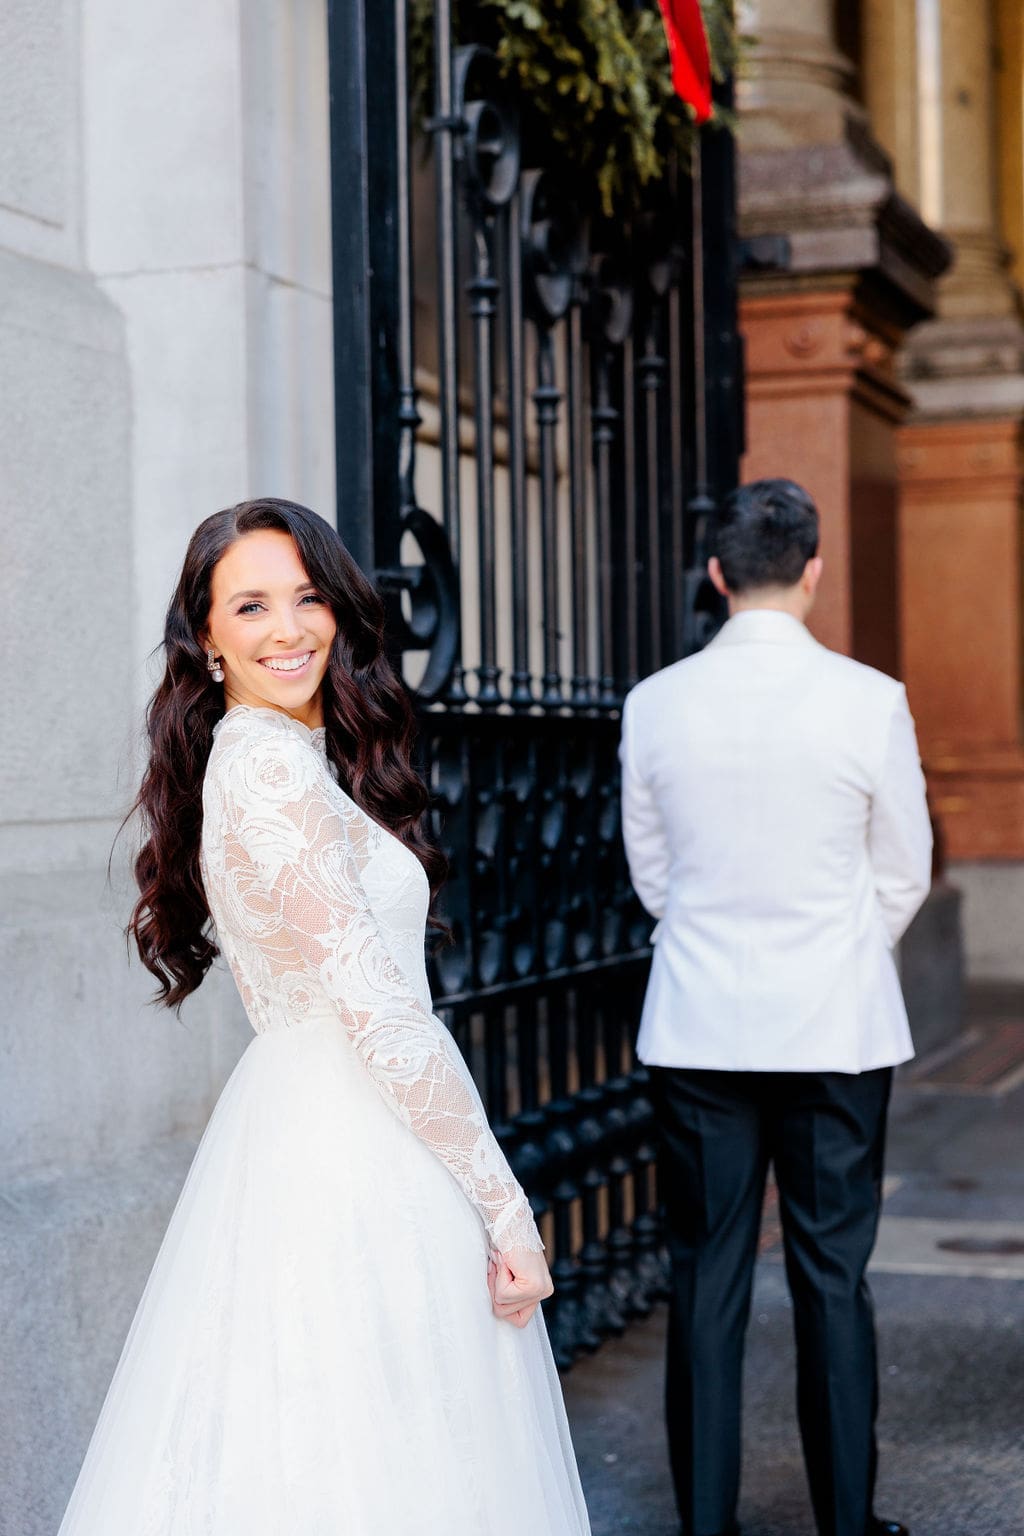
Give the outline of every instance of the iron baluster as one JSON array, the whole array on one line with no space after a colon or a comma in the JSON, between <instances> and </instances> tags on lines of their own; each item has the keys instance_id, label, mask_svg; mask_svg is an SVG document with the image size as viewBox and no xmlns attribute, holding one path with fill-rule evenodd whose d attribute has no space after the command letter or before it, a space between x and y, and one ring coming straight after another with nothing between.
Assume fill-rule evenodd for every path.
<instances>
[{"instance_id":1,"label":"iron baluster","mask_svg":"<svg viewBox=\"0 0 1024 1536\"><path fill-rule=\"evenodd\" d=\"M667 457L663 448L667 363L664 353L665 309L672 281L670 224L660 207L643 221L645 256L643 279L646 300L643 348L638 371L643 400L645 535L648 615L646 627L649 670L658 670L664 663L666 618L670 607L671 573L666 567L666 555L671 559L671 538L668 549L663 549L667 521L665 513L664 473Z\"/></svg>"},{"instance_id":2,"label":"iron baluster","mask_svg":"<svg viewBox=\"0 0 1024 1536\"><path fill-rule=\"evenodd\" d=\"M653 1109L647 1097L648 1075L645 1069L637 1068L632 1077L634 1095L631 1118L638 1140L633 1163L634 1203L633 1233L635 1252L635 1269L639 1288L650 1304L668 1295L667 1265L662 1240L662 1224L652 1189L657 1161Z\"/></svg>"},{"instance_id":3,"label":"iron baluster","mask_svg":"<svg viewBox=\"0 0 1024 1536\"><path fill-rule=\"evenodd\" d=\"M609 1184L609 1230L606 1238L609 1260L609 1288L617 1307L627 1318L643 1314L643 1298L638 1292L634 1267L634 1239L626 1218L626 1185L632 1171L629 1155L630 1135L629 1112L631 1097L631 1083L623 1068L623 999L621 991L604 1014L606 1064L610 1074L605 1083L607 1102L605 1120L609 1151L607 1168Z\"/></svg>"},{"instance_id":4,"label":"iron baluster","mask_svg":"<svg viewBox=\"0 0 1024 1536\"><path fill-rule=\"evenodd\" d=\"M551 1342L555 1358L567 1366L581 1347L595 1347L600 1338L587 1330L581 1295L581 1276L573 1253L572 1230L573 1205L580 1194L574 1177L577 1149L574 1121L575 1109L569 1088L568 992L561 989L549 999L547 1009L549 1066L551 1075L551 1098L547 1106L548 1132L544 1146L555 1177L551 1197L555 1220L556 1244L551 1270L556 1302L551 1328Z\"/></svg>"},{"instance_id":5,"label":"iron baluster","mask_svg":"<svg viewBox=\"0 0 1024 1536\"><path fill-rule=\"evenodd\" d=\"M416 507L415 486L416 433L421 423L417 402L414 368L414 321L412 279L413 244L409 144L408 76L406 0L395 0L396 126L396 151L398 194L396 209L398 257L398 419L400 432L398 450L399 507L402 520Z\"/></svg>"},{"instance_id":6,"label":"iron baluster","mask_svg":"<svg viewBox=\"0 0 1024 1536\"><path fill-rule=\"evenodd\" d=\"M562 393L555 382L553 337L549 326L537 327L537 383L532 392L539 437L542 557L543 669L540 703L547 707L558 707L563 701L559 662L558 577L557 459L557 430Z\"/></svg>"},{"instance_id":7,"label":"iron baluster","mask_svg":"<svg viewBox=\"0 0 1024 1536\"><path fill-rule=\"evenodd\" d=\"M533 702L533 688L529 664L528 559L526 500L526 456L524 411L525 389L524 338L520 197L517 190L507 208L504 224L506 240L507 268L506 340L508 385L507 397L510 542L511 546L512 660L510 703L517 708L528 708Z\"/></svg>"},{"instance_id":8,"label":"iron baluster","mask_svg":"<svg viewBox=\"0 0 1024 1536\"><path fill-rule=\"evenodd\" d=\"M504 94L494 55L481 47L459 48L455 62L455 103L464 126L459 164L472 224L472 270L468 285L473 332L475 449L480 655L476 701L482 708L493 708L502 702L497 654L495 461L494 454L494 346L499 288L495 275L495 224L497 211L512 199L519 175L518 126L516 116Z\"/></svg>"},{"instance_id":9,"label":"iron baluster","mask_svg":"<svg viewBox=\"0 0 1024 1536\"><path fill-rule=\"evenodd\" d=\"M436 0L434 11L434 115L427 125L432 135L436 185L437 260L438 268L438 346L442 520L456 573L460 572L461 538L459 463L457 210L455 192L455 142L463 127L462 119L454 115L452 53L451 0ZM450 703L459 704L466 700L460 626L447 696Z\"/></svg>"},{"instance_id":10,"label":"iron baluster","mask_svg":"<svg viewBox=\"0 0 1024 1536\"><path fill-rule=\"evenodd\" d=\"M597 702L606 709L617 707L619 699L616 689L614 579L616 567L612 533L613 449L622 415L611 402L611 364L613 349L622 345L633 321L631 292L606 256L596 261L596 275L591 294L591 351L593 375L591 433L594 474L597 557L597 592L599 615L599 652Z\"/></svg>"},{"instance_id":11,"label":"iron baluster","mask_svg":"<svg viewBox=\"0 0 1024 1536\"><path fill-rule=\"evenodd\" d=\"M685 572L688 556L686 545L685 487L692 454L689 406L693 391L684 375L683 308L682 277L688 272L692 249L688 252L686 243L693 211L688 218L681 194L681 183L685 185L677 157L673 157L669 169L670 201L675 214L671 224L671 261L672 279L668 293L668 437L670 484L669 543L671 567L666 619L666 642L669 659L674 660L685 654ZM684 353L688 360L692 355L692 339L688 339ZM685 307L692 312L692 302Z\"/></svg>"},{"instance_id":12,"label":"iron baluster","mask_svg":"<svg viewBox=\"0 0 1024 1536\"><path fill-rule=\"evenodd\" d=\"M547 708L557 708L565 702L559 660L558 514L557 499L557 432L562 394L556 380L553 326L568 312L585 258L585 228L566 190L544 171L529 170L522 176L522 238L527 304L536 334L537 382L532 392L539 437L542 563L543 671L540 702Z\"/></svg>"},{"instance_id":13,"label":"iron baluster","mask_svg":"<svg viewBox=\"0 0 1024 1536\"><path fill-rule=\"evenodd\" d=\"M584 441L583 294L583 274L579 273L568 315L567 369L569 424L569 469L572 563L573 668L569 698L574 705L584 706L592 702L595 690L588 658L589 542L588 538L586 456Z\"/></svg>"},{"instance_id":14,"label":"iron baluster","mask_svg":"<svg viewBox=\"0 0 1024 1536\"><path fill-rule=\"evenodd\" d=\"M600 617L598 703L607 709L618 703L615 685L613 609L612 494L612 447L620 416L611 403L609 379L610 367L610 348L603 342L595 353L595 399L591 411L594 466L598 556L598 593Z\"/></svg>"},{"instance_id":15,"label":"iron baluster","mask_svg":"<svg viewBox=\"0 0 1024 1536\"><path fill-rule=\"evenodd\" d=\"M641 586L641 574L638 555L635 381L634 342L630 333L624 339L622 351L622 448L624 491L623 521L624 639L625 643L623 689L626 693L640 676L639 634L639 610Z\"/></svg>"},{"instance_id":16,"label":"iron baluster","mask_svg":"<svg viewBox=\"0 0 1024 1536\"><path fill-rule=\"evenodd\" d=\"M647 659L649 664L647 670L656 671L662 666L661 624L662 611L661 596L661 548L660 463L658 421L659 397L666 365L657 348L657 312L652 304L644 344L644 350L638 368L644 403L645 454L646 552Z\"/></svg>"},{"instance_id":17,"label":"iron baluster","mask_svg":"<svg viewBox=\"0 0 1024 1536\"><path fill-rule=\"evenodd\" d=\"M473 232L474 270L469 285L473 323L475 362L475 457L477 500L477 534L479 567L478 592L481 660L477 671L478 685L476 698L480 707L493 707L501 702L500 674L496 661L497 642L495 549L493 378L492 331L494 324L498 286L491 271L491 220L481 220Z\"/></svg>"},{"instance_id":18,"label":"iron baluster","mask_svg":"<svg viewBox=\"0 0 1024 1536\"><path fill-rule=\"evenodd\" d=\"M491 1007L485 1013L485 1077L487 1089L486 1100L488 1115L494 1132L505 1144L508 1152L508 1140L513 1132L508 1117L508 1099L507 1084L508 1064L505 1011L503 1006Z\"/></svg>"},{"instance_id":19,"label":"iron baluster","mask_svg":"<svg viewBox=\"0 0 1024 1536\"><path fill-rule=\"evenodd\" d=\"M591 987L585 991L586 1006L578 1017L577 1047L580 1067L581 1085L576 1097L580 1112L578 1135L584 1172L581 1179L583 1242L578 1259L583 1289L582 1303L584 1318L589 1330L598 1335L619 1334L624 1330L625 1320L608 1284L608 1254L601 1235L601 1201L608 1184L603 1165L606 1154L604 1118L606 1096L603 1087L597 1080L597 1037L600 1015L597 990Z\"/></svg>"},{"instance_id":20,"label":"iron baluster","mask_svg":"<svg viewBox=\"0 0 1024 1536\"><path fill-rule=\"evenodd\" d=\"M693 562L688 571L686 651L696 650L710 638L722 616L721 605L707 576L705 568L708 550L708 529L715 510L709 483L710 470L707 355L706 277L705 273L706 245L704 222L703 160L706 143L703 135L697 135L693 146L691 163L693 347L693 400L695 487L687 508L688 519L692 530ZM734 449L728 461L734 466L738 455Z\"/></svg>"}]
</instances>

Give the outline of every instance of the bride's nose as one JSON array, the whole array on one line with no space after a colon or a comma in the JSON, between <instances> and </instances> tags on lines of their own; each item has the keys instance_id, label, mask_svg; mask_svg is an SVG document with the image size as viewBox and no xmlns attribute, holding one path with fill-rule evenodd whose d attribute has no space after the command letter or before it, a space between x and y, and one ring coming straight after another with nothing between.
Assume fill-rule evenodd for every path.
<instances>
[{"instance_id":1,"label":"bride's nose","mask_svg":"<svg viewBox=\"0 0 1024 1536\"><path fill-rule=\"evenodd\" d=\"M297 613L291 605L275 610L272 636L275 642L284 647L297 645L301 641L303 630Z\"/></svg>"}]
</instances>

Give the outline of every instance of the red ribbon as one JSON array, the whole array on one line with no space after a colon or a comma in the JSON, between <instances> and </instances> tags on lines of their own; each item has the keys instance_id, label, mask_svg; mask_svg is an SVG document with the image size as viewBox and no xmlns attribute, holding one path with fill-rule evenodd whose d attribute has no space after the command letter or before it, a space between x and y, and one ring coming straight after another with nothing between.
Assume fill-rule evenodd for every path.
<instances>
[{"instance_id":1,"label":"red ribbon","mask_svg":"<svg viewBox=\"0 0 1024 1536\"><path fill-rule=\"evenodd\" d=\"M659 0L669 49L673 87L679 98L692 107L698 124L708 121L712 113L711 72L708 44L699 0Z\"/></svg>"}]
</instances>

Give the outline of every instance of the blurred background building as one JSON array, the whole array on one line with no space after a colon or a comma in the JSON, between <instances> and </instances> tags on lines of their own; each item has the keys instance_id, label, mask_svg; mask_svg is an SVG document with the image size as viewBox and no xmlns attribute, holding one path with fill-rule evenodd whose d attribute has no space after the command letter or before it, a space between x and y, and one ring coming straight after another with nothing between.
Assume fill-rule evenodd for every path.
<instances>
[{"instance_id":1,"label":"blurred background building","mask_svg":"<svg viewBox=\"0 0 1024 1536\"><path fill-rule=\"evenodd\" d=\"M780 247L743 278L743 328L747 344L748 444L743 475L790 473L813 491L825 516L826 585L815 624L822 639L906 680L950 876L962 891L967 962L971 975L1018 980L1024 971L1024 755L1022 745L1021 427L1024 393L1020 282L1024 274L1022 42L1024 18L1019 0L755 0L744 12L752 42L741 86L740 208L744 234L779 237Z\"/></svg>"},{"instance_id":2,"label":"blurred background building","mask_svg":"<svg viewBox=\"0 0 1024 1536\"><path fill-rule=\"evenodd\" d=\"M407 172L416 222L408 280L416 358L394 334L381 343L419 408L415 498L444 528L454 493L472 510L460 530L462 663L477 690L491 665L548 686L551 717L521 730L526 779L495 740L436 739L435 788L448 795L463 934L441 989L483 1076L505 1048L478 999L489 974L502 1007L542 969L540 1107L490 1084L502 1117L536 1117L519 1149L569 1147L544 1219L560 1223L563 1347L642 1303L650 1153L621 1046L646 940L614 847L614 705L618 684L698 642L708 623L699 584L704 496L722 494L738 468L733 273L745 346L745 478L781 473L806 483L823 511L827 576L814 626L825 642L906 679L947 862L906 965L917 989L920 1038L957 1020L948 1003L962 936L971 977L1024 981L1024 788L1021 488L1024 405L1024 31L1019 0L750 0L740 17L749 39L738 83L738 229L732 230L731 158L706 130L703 262L693 269L694 205L685 187L633 245L644 271L623 277L610 244L600 266L601 338L588 340L586 387L571 375L584 356L581 303L542 281L552 314L528 320L522 354L501 342L498 397L518 367L530 392L559 394L558 427L510 422L499 397L484 420L445 376L445 335L476 359L493 272L471 265L531 182L476 208L462 253L474 303L445 331L434 187L418 158ZM253 494L284 494L333 515L368 563L387 566L374 498L374 345L361 278L331 301L340 248L380 279L360 243L391 224L395 181L366 181L357 145L372 159L373 93L360 3L335 7L332 76L325 1L9 0L0 10L0 593L12 647L0 708L0 1329L0 1528L51 1536L188 1159L248 1029L228 977L214 974L178 1021L147 1008L148 980L126 962L121 930L130 900L124 853L107 856L134 789L164 607L190 531L206 513ZM601 856L539 879L572 898L536 935L505 920L550 897L488 843L499 767L503 794L547 851L596 846ZM573 976L572 1031L591 1018L583 977L596 931L622 987L590 1064L544 1022L553 976ZM533 234L567 236L539 277L579 276L565 223L538 202ZM488 770L483 802L462 814L458 789L473 751ZM441 550L425 600L430 640L410 675L437 654ZM589 1186L569 1160L580 1125L602 1150ZM706 435L695 426L693 347L707 360ZM495 444L491 521L480 513L482 441ZM612 585L611 567L640 570L650 602ZM594 1285L573 1291L581 1241ZM556 724L575 690L580 706L570 734ZM535 770L546 756L562 765L549 784ZM335 84L333 181L329 77ZM656 443L651 490L643 452ZM391 446L409 449L408 419Z\"/></svg>"}]
</instances>

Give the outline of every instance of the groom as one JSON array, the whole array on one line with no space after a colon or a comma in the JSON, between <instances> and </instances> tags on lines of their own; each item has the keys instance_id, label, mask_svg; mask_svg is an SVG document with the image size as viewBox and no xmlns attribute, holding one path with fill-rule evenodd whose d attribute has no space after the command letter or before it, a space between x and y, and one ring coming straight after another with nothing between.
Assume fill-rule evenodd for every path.
<instances>
[{"instance_id":1,"label":"groom","mask_svg":"<svg viewBox=\"0 0 1024 1536\"><path fill-rule=\"evenodd\" d=\"M821 574L817 511L807 493L788 480L764 480L735 491L721 510L708 574L729 605L729 621L705 650L646 679L628 696L622 720L623 828L634 887L659 924L638 1042L663 1138L663 1186L672 1269L666 1400L672 1470L685 1536L733 1536L739 1485L742 1356L767 1168L773 1164L778 1189L797 1346L799 1424L819 1536L898 1536L905 1528L873 1515L877 1373L872 1303L865 1275L879 1216L886 1115L893 1067L913 1053L892 951L930 888L931 833L913 724L900 683L819 645L804 626Z\"/></svg>"}]
</instances>

